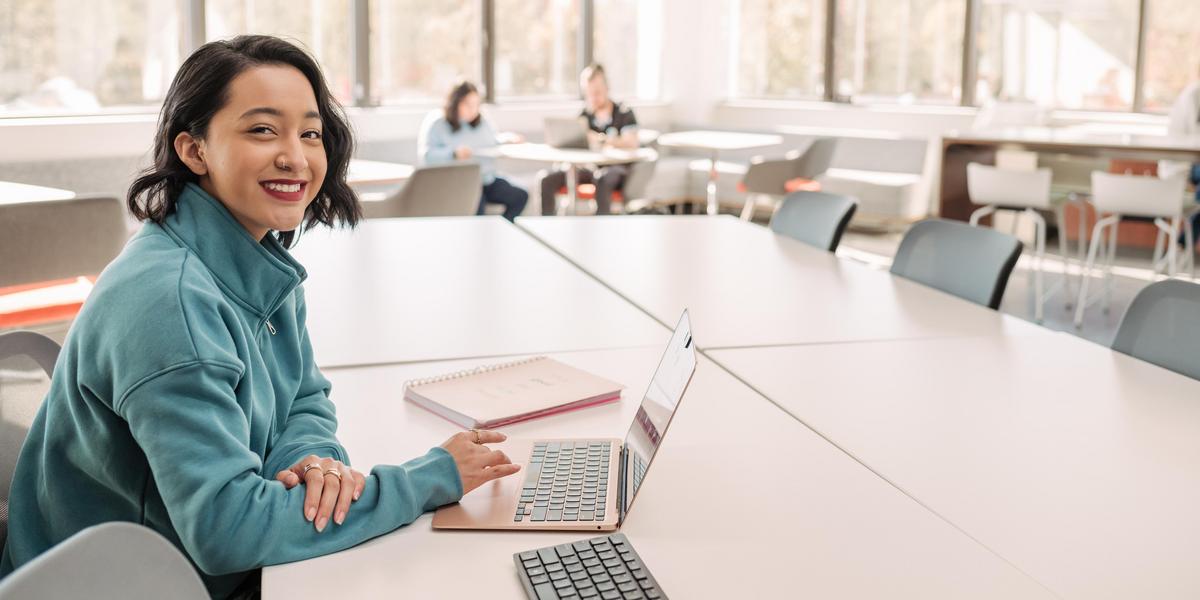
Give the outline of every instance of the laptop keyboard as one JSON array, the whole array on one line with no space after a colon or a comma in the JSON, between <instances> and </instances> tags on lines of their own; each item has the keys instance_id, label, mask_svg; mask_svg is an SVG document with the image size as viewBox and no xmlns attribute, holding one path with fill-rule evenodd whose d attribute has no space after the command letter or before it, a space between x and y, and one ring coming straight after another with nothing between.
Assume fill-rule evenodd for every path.
<instances>
[{"instance_id":1,"label":"laptop keyboard","mask_svg":"<svg viewBox=\"0 0 1200 600\"><path fill-rule=\"evenodd\" d=\"M605 509L608 487L608 476L611 442L566 442L537 442L531 452L517 509L514 516L514 522L564 522L603 521L606 517Z\"/></svg>"},{"instance_id":2,"label":"laptop keyboard","mask_svg":"<svg viewBox=\"0 0 1200 600\"><path fill-rule=\"evenodd\" d=\"M519 553L514 556L520 576L529 598L539 600L570 599L637 600L666 598L624 535L616 534Z\"/></svg>"}]
</instances>

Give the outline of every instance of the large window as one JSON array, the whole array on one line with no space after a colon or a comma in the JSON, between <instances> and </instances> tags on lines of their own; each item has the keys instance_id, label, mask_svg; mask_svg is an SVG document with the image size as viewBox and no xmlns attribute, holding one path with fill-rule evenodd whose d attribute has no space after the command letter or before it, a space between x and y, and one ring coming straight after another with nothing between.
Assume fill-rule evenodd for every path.
<instances>
[{"instance_id":1,"label":"large window","mask_svg":"<svg viewBox=\"0 0 1200 600\"><path fill-rule=\"evenodd\" d=\"M989 99L1031 101L1042 105L1074 109L1105 110L1128 110L1132 108L1137 48L1139 1L1135 0L1046 0L1035 2L1027 0L990 0L984 3L980 23L976 99L981 102Z\"/></svg>"},{"instance_id":2,"label":"large window","mask_svg":"<svg viewBox=\"0 0 1200 600\"><path fill-rule=\"evenodd\" d=\"M736 89L740 95L774 97L821 98L824 92L824 58L825 0L738 0L737 34L738 60L736 67Z\"/></svg>"},{"instance_id":3,"label":"large window","mask_svg":"<svg viewBox=\"0 0 1200 600\"><path fill-rule=\"evenodd\" d=\"M593 0L593 60L604 65L613 96L622 100L635 97L650 98L657 96L659 84L659 58L661 54L662 8L660 0Z\"/></svg>"},{"instance_id":4,"label":"large window","mask_svg":"<svg viewBox=\"0 0 1200 600\"><path fill-rule=\"evenodd\" d=\"M835 60L836 82L835 92L838 98L868 101L879 101L957 103L961 97L961 71L966 0L840 0L838 4Z\"/></svg>"},{"instance_id":5,"label":"large window","mask_svg":"<svg viewBox=\"0 0 1200 600\"><path fill-rule=\"evenodd\" d=\"M322 68L332 91L339 101L346 103L352 101L350 0L206 0L206 32L209 40L222 39L246 33L276 35L299 43L315 56Z\"/></svg>"},{"instance_id":6,"label":"large window","mask_svg":"<svg viewBox=\"0 0 1200 600\"><path fill-rule=\"evenodd\" d=\"M12 114L73 112L78 113L96 112L111 107L148 105L162 100L180 61L180 28L179 9L175 2L146 0L92 0L84 3L62 0L0 0L0 113Z\"/></svg>"},{"instance_id":7,"label":"large window","mask_svg":"<svg viewBox=\"0 0 1200 600\"><path fill-rule=\"evenodd\" d=\"M372 0L370 7L371 82L379 103L392 104L442 98L457 81L465 79L481 85L481 3L477 0Z\"/></svg>"},{"instance_id":8,"label":"large window","mask_svg":"<svg viewBox=\"0 0 1200 600\"><path fill-rule=\"evenodd\" d=\"M1195 0L1149 0L1147 8L1148 22L1144 62L1145 74L1143 82L1144 109L1153 112L1166 112L1186 86L1200 79L1200 3Z\"/></svg>"},{"instance_id":9,"label":"large window","mask_svg":"<svg viewBox=\"0 0 1200 600\"><path fill-rule=\"evenodd\" d=\"M494 4L495 26L495 45L494 84L497 97L531 96L578 97L577 76L583 65L579 64L579 46L580 0L492 0Z\"/></svg>"}]
</instances>

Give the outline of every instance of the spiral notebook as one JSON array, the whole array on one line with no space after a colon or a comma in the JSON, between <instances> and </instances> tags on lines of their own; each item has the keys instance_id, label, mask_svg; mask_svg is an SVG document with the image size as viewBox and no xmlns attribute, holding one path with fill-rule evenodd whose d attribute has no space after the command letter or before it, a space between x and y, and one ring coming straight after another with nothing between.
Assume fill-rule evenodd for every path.
<instances>
[{"instance_id":1,"label":"spiral notebook","mask_svg":"<svg viewBox=\"0 0 1200 600\"><path fill-rule=\"evenodd\" d=\"M406 382L404 397L409 401L466 428L492 428L612 401L620 397L622 385L544 356L514 362L485 366L429 378Z\"/></svg>"}]
</instances>

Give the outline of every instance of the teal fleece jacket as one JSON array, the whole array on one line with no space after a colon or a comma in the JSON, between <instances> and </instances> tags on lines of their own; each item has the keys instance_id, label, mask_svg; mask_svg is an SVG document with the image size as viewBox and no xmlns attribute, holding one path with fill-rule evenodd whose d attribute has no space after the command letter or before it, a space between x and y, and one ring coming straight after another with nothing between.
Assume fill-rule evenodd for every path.
<instances>
[{"instance_id":1,"label":"teal fleece jacket","mask_svg":"<svg viewBox=\"0 0 1200 600\"><path fill-rule=\"evenodd\" d=\"M18 458L10 499L9 533L0 565L2 577L83 528L111 520L145 524L174 543L191 559L214 598L228 596L252 569L333 553L396 529L428 510L460 499L463 489L452 457L441 447L403 465L375 467L342 526L331 523L320 533L303 516L304 485L287 490L273 476L311 453L350 462L335 436L337 422L329 383L315 366L305 323L304 270L272 236L256 242L220 203L198 186L190 183L178 198L176 210L161 224L147 223L100 277L66 339L47 394Z\"/></svg>"}]
</instances>

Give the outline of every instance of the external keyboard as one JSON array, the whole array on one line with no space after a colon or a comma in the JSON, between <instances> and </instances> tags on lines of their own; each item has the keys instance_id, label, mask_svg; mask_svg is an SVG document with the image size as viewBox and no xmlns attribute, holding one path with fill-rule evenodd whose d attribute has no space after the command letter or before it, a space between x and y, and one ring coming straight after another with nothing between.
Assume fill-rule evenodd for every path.
<instances>
[{"instance_id":1,"label":"external keyboard","mask_svg":"<svg viewBox=\"0 0 1200 600\"><path fill-rule=\"evenodd\" d=\"M601 442L537 442L532 450L518 504L513 522L573 522L605 520L611 443Z\"/></svg>"},{"instance_id":2,"label":"external keyboard","mask_svg":"<svg viewBox=\"0 0 1200 600\"><path fill-rule=\"evenodd\" d=\"M666 598L624 535L617 533L610 535L514 554L519 575L529 598L538 600L577 599L629 600Z\"/></svg>"}]
</instances>

